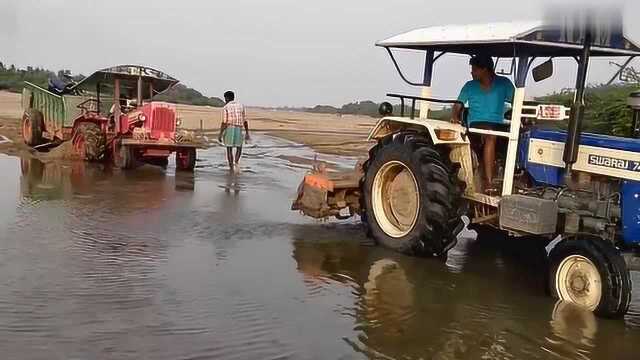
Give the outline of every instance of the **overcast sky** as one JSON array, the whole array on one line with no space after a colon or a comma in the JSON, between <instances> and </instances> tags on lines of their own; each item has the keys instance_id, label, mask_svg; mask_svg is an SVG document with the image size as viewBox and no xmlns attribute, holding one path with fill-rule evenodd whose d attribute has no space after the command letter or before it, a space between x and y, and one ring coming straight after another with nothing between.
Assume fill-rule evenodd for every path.
<instances>
[{"instance_id":1,"label":"overcast sky","mask_svg":"<svg viewBox=\"0 0 640 360\"><path fill-rule=\"evenodd\" d=\"M107 1L37 0L0 0L0 61L25 67L29 65L88 74L97 69L117 64L142 64L160 69L209 96L221 96L226 89L235 89L241 100L250 105L275 106L296 106L322 104L338 105L355 100L382 100L388 91L416 92L402 84L384 50L374 46L374 42L418 27L450 24L540 19L546 6L563 0L549 1L484 0L480 1L437 0L227 0L111 0ZM438 63L434 80L434 94L442 96L455 96L458 88L470 77L466 59L452 56ZM532 93L537 94L572 85L576 65L570 63L557 65L557 79L534 87ZM602 60L592 68L590 76L593 81L602 81L615 70ZM627 36L640 40L640 23L630 15L625 17ZM614 0L622 6L627 14L640 14L640 0ZM407 71L419 77L420 69L415 62L407 61Z\"/></svg>"}]
</instances>

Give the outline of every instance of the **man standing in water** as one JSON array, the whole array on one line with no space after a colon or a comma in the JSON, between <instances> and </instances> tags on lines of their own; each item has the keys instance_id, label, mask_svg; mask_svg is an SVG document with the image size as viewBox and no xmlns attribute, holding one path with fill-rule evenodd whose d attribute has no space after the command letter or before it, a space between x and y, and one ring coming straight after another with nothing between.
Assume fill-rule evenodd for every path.
<instances>
[{"instance_id":1,"label":"man standing in water","mask_svg":"<svg viewBox=\"0 0 640 360\"><path fill-rule=\"evenodd\" d=\"M248 123L246 117L246 113L243 105L235 101L235 93L227 90L224 94L226 104L222 111L222 121L218 140L226 146L227 150L227 158L231 172L236 173L240 172L238 164L242 154L242 148L244 141L250 140ZM243 126L245 131L244 137L242 130ZM233 151L234 147L236 150L235 157Z\"/></svg>"}]
</instances>

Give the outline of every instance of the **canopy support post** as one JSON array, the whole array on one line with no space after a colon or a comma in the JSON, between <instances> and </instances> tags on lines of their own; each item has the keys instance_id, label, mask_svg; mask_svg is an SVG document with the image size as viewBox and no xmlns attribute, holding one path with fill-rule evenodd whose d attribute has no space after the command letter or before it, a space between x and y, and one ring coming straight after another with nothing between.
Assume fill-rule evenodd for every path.
<instances>
[{"instance_id":1,"label":"canopy support post","mask_svg":"<svg viewBox=\"0 0 640 360\"><path fill-rule=\"evenodd\" d=\"M434 52L433 50L427 50L426 52L424 69L422 89L421 90L421 97L426 98L431 98L431 87L433 72L433 66L435 61ZM428 117L430 107L430 103L426 101L420 101L420 110L419 117L423 119L427 119ZM414 115L412 112L411 116L413 119Z\"/></svg>"}]
</instances>

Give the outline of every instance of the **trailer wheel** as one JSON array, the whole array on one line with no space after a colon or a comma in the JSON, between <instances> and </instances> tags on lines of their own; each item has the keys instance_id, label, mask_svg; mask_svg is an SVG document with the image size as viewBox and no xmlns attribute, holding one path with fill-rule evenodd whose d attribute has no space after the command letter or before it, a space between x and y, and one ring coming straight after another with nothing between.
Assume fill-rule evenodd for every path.
<instances>
[{"instance_id":1,"label":"trailer wheel","mask_svg":"<svg viewBox=\"0 0 640 360\"><path fill-rule=\"evenodd\" d=\"M363 186L364 212L362 218L368 229L368 234L383 246L409 255L442 255L455 243L457 232L459 232L461 221L456 210L460 203L460 193L450 164L447 157L442 155L427 139L415 133L400 133L383 139L370 153L370 158L364 166L366 170Z\"/></svg>"},{"instance_id":2,"label":"trailer wheel","mask_svg":"<svg viewBox=\"0 0 640 360\"><path fill-rule=\"evenodd\" d=\"M196 159L196 148L190 148L183 150L178 150L176 153L176 167L178 171L193 171L195 167Z\"/></svg>"},{"instance_id":3,"label":"trailer wheel","mask_svg":"<svg viewBox=\"0 0 640 360\"><path fill-rule=\"evenodd\" d=\"M98 125L94 123L85 122L77 125L73 134L72 143L76 154L78 154L83 160L92 161L98 161L104 158L106 142L105 136Z\"/></svg>"},{"instance_id":4,"label":"trailer wheel","mask_svg":"<svg viewBox=\"0 0 640 360\"><path fill-rule=\"evenodd\" d=\"M549 256L550 262L549 288L552 295L561 300L574 303L595 313L600 316L613 318L624 316L629 308L631 297L631 282L629 273L624 260L615 247L609 242L593 236L584 235L579 237L573 237L562 241L552 250Z\"/></svg>"},{"instance_id":5,"label":"trailer wheel","mask_svg":"<svg viewBox=\"0 0 640 360\"><path fill-rule=\"evenodd\" d=\"M43 143L43 139L42 135L44 130L44 126L43 115L38 111L34 109L27 109L23 115L22 124L22 133L23 139L26 144L30 146L35 146L39 145Z\"/></svg>"},{"instance_id":6,"label":"trailer wheel","mask_svg":"<svg viewBox=\"0 0 640 360\"><path fill-rule=\"evenodd\" d=\"M114 166L121 169L125 170L134 169L137 165L137 161L134 150L131 146L122 145L120 139L114 139L112 147L112 158Z\"/></svg>"}]
</instances>

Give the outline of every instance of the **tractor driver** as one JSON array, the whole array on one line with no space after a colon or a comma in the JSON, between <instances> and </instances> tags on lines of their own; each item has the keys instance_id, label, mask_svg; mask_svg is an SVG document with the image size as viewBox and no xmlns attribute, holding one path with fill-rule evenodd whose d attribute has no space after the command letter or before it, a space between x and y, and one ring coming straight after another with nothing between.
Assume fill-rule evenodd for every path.
<instances>
[{"instance_id":1,"label":"tractor driver","mask_svg":"<svg viewBox=\"0 0 640 360\"><path fill-rule=\"evenodd\" d=\"M469 109L468 118L469 126L482 129L501 131L505 131L504 116L506 102L512 103L515 89L509 78L496 75L494 71L494 62L490 56L476 55L470 59L472 80L468 81L462 88L458 97L459 101L467 105ZM492 182L495 170L496 135L483 135L484 144L483 149L484 191L492 190ZM452 113L452 122L461 123L463 106L455 103Z\"/></svg>"}]
</instances>

